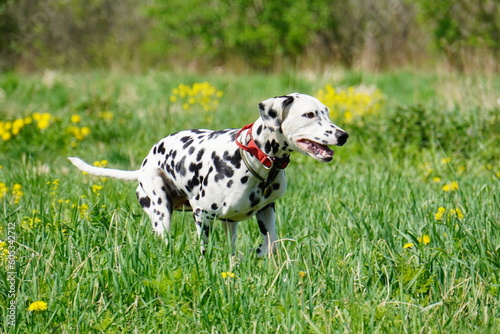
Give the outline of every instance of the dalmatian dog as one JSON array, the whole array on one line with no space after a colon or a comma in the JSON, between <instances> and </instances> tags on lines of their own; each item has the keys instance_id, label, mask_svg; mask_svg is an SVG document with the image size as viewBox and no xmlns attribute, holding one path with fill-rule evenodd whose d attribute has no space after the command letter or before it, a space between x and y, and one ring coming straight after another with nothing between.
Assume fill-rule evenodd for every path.
<instances>
[{"instance_id":1,"label":"dalmatian dog","mask_svg":"<svg viewBox=\"0 0 500 334\"><path fill-rule=\"evenodd\" d=\"M329 109L314 97L297 93L271 98L259 103L260 117L255 122L240 129L230 129L215 131L201 129L187 130L172 134L157 142L143 161L139 170L128 171L90 166L78 158L68 158L76 167L89 174L120 179L138 181L137 194L138 201L151 220L155 232L164 238L169 231L172 212L176 210L192 209L200 241L203 254L211 227L215 219L222 221L228 234L234 253L238 222L256 215L263 241L256 251L259 258L275 251L277 236L275 225L275 201L286 193L287 183L284 169L288 164L290 154L295 151L322 162L330 162L335 152L328 145L343 146L349 135L329 120Z\"/></svg>"}]
</instances>

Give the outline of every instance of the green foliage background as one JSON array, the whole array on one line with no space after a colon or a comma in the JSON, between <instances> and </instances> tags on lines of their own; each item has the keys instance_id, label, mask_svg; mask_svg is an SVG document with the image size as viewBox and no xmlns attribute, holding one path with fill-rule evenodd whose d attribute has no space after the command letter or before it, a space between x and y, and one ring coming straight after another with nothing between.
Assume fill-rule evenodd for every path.
<instances>
[{"instance_id":1,"label":"green foliage background","mask_svg":"<svg viewBox=\"0 0 500 334\"><path fill-rule=\"evenodd\" d=\"M500 3L492 0L429 1L425 0L358 0L350 1L313 0L239 1L217 0L149 0L145 1L79 0L60 1L56 0L0 0L0 68L31 70L49 68L118 68L141 70L153 67L170 68L189 66L204 69L222 66L237 69L281 70L292 67L318 68L335 65L359 68L380 69L411 65L428 66L444 59L454 67L461 70L498 70L497 60L500 49Z\"/></svg>"}]
</instances>

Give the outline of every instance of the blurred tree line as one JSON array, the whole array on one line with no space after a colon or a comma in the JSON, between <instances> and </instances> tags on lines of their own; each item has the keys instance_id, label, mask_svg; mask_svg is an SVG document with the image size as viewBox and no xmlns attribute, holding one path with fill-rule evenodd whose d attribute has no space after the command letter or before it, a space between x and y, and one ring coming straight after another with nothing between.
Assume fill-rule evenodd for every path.
<instances>
[{"instance_id":1,"label":"blurred tree line","mask_svg":"<svg viewBox=\"0 0 500 334\"><path fill-rule=\"evenodd\" d=\"M27 0L0 0L0 69L38 70L42 68L63 68L76 69L112 67L137 70L153 67L169 68L183 66L206 68L218 66L267 70L279 70L289 66L317 67L331 64L376 69L428 64L445 57L452 66L462 70L475 61L489 71L499 69L496 59L500 54L500 2L496 0L224 0Z\"/></svg>"}]
</instances>

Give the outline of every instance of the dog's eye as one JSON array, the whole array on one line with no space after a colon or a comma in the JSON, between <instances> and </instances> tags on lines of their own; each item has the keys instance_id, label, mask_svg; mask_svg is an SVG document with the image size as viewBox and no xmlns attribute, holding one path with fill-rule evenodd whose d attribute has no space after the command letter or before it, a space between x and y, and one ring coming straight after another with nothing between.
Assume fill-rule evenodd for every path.
<instances>
[{"instance_id":1,"label":"dog's eye","mask_svg":"<svg viewBox=\"0 0 500 334\"><path fill-rule=\"evenodd\" d=\"M310 112L303 114L303 117L306 117L310 119L315 117L315 113L313 112Z\"/></svg>"}]
</instances>

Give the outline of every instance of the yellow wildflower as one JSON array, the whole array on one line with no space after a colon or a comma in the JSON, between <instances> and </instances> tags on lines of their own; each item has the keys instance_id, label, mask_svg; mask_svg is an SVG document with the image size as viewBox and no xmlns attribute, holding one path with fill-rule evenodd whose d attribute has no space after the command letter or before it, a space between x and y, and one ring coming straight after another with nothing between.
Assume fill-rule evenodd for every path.
<instances>
[{"instance_id":1,"label":"yellow wildflower","mask_svg":"<svg viewBox=\"0 0 500 334\"><path fill-rule=\"evenodd\" d=\"M328 83L324 88L319 90L315 96L317 98L327 106L330 110L332 118L338 119L343 117L343 123L351 123L354 119L369 115L377 114L383 106L384 98L380 90L373 88L360 86L358 87L350 87L346 89L336 89Z\"/></svg>"},{"instance_id":2,"label":"yellow wildflower","mask_svg":"<svg viewBox=\"0 0 500 334\"><path fill-rule=\"evenodd\" d=\"M298 271L300 272L298 274L300 278L305 278L307 276L306 272L302 271Z\"/></svg>"},{"instance_id":3,"label":"yellow wildflower","mask_svg":"<svg viewBox=\"0 0 500 334\"><path fill-rule=\"evenodd\" d=\"M406 243L405 245L404 243L403 249L411 248L415 245L412 243Z\"/></svg>"},{"instance_id":4,"label":"yellow wildflower","mask_svg":"<svg viewBox=\"0 0 500 334\"><path fill-rule=\"evenodd\" d=\"M1 137L4 141L6 141L10 139L11 137L11 133L9 132L4 132Z\"/></svg>"},{"instance_id":5,"label":"yellow wildflower","mask_svg":"<svg viewBox=\"0 0 500 334\"><path fill-rule=\"evenodd\" d=\"M102 190L103 186L99 185L93 185L92 188L93 194L94 192L97 196L101 196L100 195L99 191Z\"/></svg>"},{"instance_id":6,"label":"yellow wildflower","mask_svg":"<svg viewBox=\"0 0 500 334\"><path fill-rule=\"evenodd\" d=\"M1 243L0 241L0 265L5 261L7 260L9 252L8 249L7 243L2 241Z\"/></svg>"},{"instance_id":7,"label":"yellow wildflower","mask_svg":"<svg viewBox=\"0 0 500 334\"><path fill-rule=\"evenodd\" d=\"M79 123L81 121L81 117L77 114L74 114L75 115L72 115L70 120L72 121L70 122L77 124L75 123Z\"/></svg>"},{"instance_id":8,"label":"yellow wildflower","mask_svg":"<svg viewBox=\"0 0 500 334\"><path fill-rule=\"evenodd\" d=\"M438 220L442 220L443 217L446 212L446 209L443 207L439 207L437 213L434 214L435 219Z\"/></svg>"},{"instance_id":9,"label":"yellow wildflower","mask_svg":"<svg viewBox=\"0 0 500 334\"><path fill-rule=\"evenodd\" d=\"M84 203L80 205L79 204L78 208L80 215L81 218L85 218L87 217L89 213L88 214L89 206L86 204Z\"/></svg>"},{"instance_id":10,"label":"yellow wildflower","mask_svg":"<svg viewBox=\"0 0 500 334\"><path fill-rule=\"evenodd\" d=\"M91 131L89 127L82 127L81 129L81 133L83 137L86 137Z\"/></svg>"},{"instance_id":11,"label":"yellow wildflower","mask_svg":"<svg viewBox=\"0 0 500 334\"><path fill-rule=\"evenodd\" d=\"M419 243L424 243L422 244L426 245L430 243L430 236L428 235L424 235L421 237L417 238L417 239Z\"/></svg>"},{"instance_id":12,"label":"yellow wildflower","mask_svg":"<svg viewBox=\"0 0 500 334\"><path fill-rule=\"evenodd\" d=\"M20 131L24 126L25 124L23 119L21 118L22 119L17 119L13 122L12 127L12 134L14 135L18 135Z\"/></svg>"},{"instance_id":13,"label":"yellow wildflower","mask_svg":"<svg viewBox=\"0 0 500 334\"><path fill-rule=\"evenodd\" d=\"M42 301L37 301L32 303L31 303L28 308L29 311L43 311L48 309L48 305L46 302Z\"/></svg>"},{"instance_id":14,"label":"yellow wildflower","mask_svg":"<svg viewBox=\"0 0 500 334\"><path fill-rule=\"evenodd\" d=\"M99 117L104 120L109 121L110 121L114 118L114 114L112 112L108 111L103 111L99 113Z\"/></svg>"},{"instance_id":15,"label":"yellow wildflower","mask_svg":"<svg viewBox=\"0 0 500 334\"><path fill-rule=\"evenodd\" d=\"M449 212L452 216L453 215L459 219L463 219L464 218L464 214L462 212L459 208L454 208L456 209L450 209Z\"/></svg>"},{"instance_id":16,"label":"yellow wildflower","mask_svg":"<svg viewBox=\"0 0 500 334\"><path fill-rule=\"evenodd\" d=\"M50 113L44 113L42 114L38 113L34 113L32 117L37 123L37 127L41 130L42 130L46 129L49 125L51 118L52 117Z\"/></svg>"},{"instance_id":17,"label":"yellow wildflower","mask_svg":"<svg viewBox=\"0 0 500 334\"><path fill-rule=\"evenodd\" d=\"M184 110L189 110L198 106L207 111L215 110L219 104L219 99L223 96L223 92L218 90L207 82L203 82L201 83L195 83L191 86L182 84L173 89L169 99L171 103L179 103Z\"/></svg>"},{"instance_id":18,"label":"yellow wildflower","mask_svg":"<svg viewBox=\"0 0 500 334\"><path fill-rule=\"evenodd\" d=\"M0 183L0 199L3 198L8 191L8 188L5 183L1 182Z\"/></svg>"},{"instance_id":19,"label":"yellow wildflower","mask_svg":"<svg viewBox=\"0 0 500 334\"><path fill-rule=\"evenodd\" d=\"M14 203L17 204L19 203L21 199L24 194L22 191L22 186L19 184L14 184L14 186L12 188L12 194L14 198Z\"/></svg>"},{"instance_id":20,"label":"yellow wildflower","mask_svg":"<svg viewBox=\"0 0 500 334\"><path fill-rule=\"evenodd\" d=\"M441 159L441 164L447 164L451 162L451 158L447 157Z\"/></svg>"},{"instance_id":21,"label":"yellow wildflower","mask_svg":"<svg viewBox=\"0 0 500 334\"><path fill-rule=\"evenodd\" d=\"M442 186L442 190L446 192L450 192L457 191L459 188L459 186L457 182L455 181L453 181L449 183Z\"/></svg>"},{"instance_id":22,"label":"yellow wildflower","mask_svg":"<svg viewBox=\"0 0 500 334\"><path fill-rule=\"evenodd\" d=\"M74 126L70 126L66 129L74 136L75 139L80 141L84 139L90 132L91 131L90 128L86 127L78 128L80 127Z\"/></svg>"},{"instance_id":23,"label":"yellow wildflower","mask_svg":"<svg viewBox=\"0 0 500 334\"><path fill-rule=\"evenodd\" d=\"M234 278L237 276L234 273L230 272L222 272L221 274L223 278Z\"/></svg>"},{"instance_id":24,"label":"yellow wildflower","mask_svg":"<svg viewBox=\"0 0 500 334\"><path fill-rule=\"evenodd\" d=\"M102 160L100 161L96 161L92 164L96 167L106 167L108 165L108 161L106 160Z\"/></svg>"},{"instance_id":25,"label":"yellow wildflower","mask_svg":"<svg viewBox=\"0 0 500 334\"><path fill-rule=\"evenodd\" d=\"M433 177L432 180L434 183L438 183L441 182L441 178L439 177Z\"/></svg>"}]
</instances>

